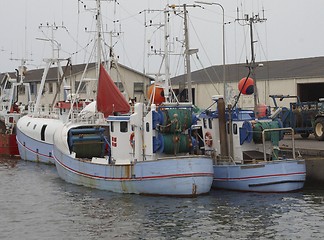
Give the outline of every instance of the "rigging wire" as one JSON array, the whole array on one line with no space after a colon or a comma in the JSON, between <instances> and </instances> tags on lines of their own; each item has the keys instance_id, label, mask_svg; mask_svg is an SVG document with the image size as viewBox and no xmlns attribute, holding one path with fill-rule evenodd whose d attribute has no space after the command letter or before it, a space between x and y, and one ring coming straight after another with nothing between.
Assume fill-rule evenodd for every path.
<instances>
[{"instance_id":1,"label":"rigging wire","mask_svg":"<svg viewBox=\"0 0 324 240\"><path fill-rule=\"evenodd\" d=\"M210 65L212 65L211 58L210 60L209 55L206 50L200 39L196 30L194 26L191 21L189 21L199 42L201 47L202 47L203 51L205 54ZM215 72L214 73L220 83L221 80L218 74L215 70L214 68L211 69ZM199 61L201 64L203 68L205 68L201 62L199 58Z\"/></svg>"},{"instance_id":2,"label":"rigging wire","mask_svg":"<svg viewBox=\"0 0 324 240\"><path fill-rule=\"evenodd\" d=\"M205 69L198 55L197 53L196 55L197 59L200 64L200 65L203 69L203 70L207 77L210 82L218 94L219 94L219 92L214 83L206 68ZM214 70L213 68L214 72L217 72Z\"/></svg>"}]
</instances>

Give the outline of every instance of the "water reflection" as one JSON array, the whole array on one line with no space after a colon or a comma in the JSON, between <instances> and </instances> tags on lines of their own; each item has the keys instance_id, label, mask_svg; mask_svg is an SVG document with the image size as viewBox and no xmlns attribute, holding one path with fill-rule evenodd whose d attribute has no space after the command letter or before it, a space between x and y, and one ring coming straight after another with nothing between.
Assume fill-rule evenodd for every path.
<instances>
[{"instance_id":1,"label":"water reflection","mask_svg":"<svg viewBox=\"0 0 324 240\"><path fill-rule=\"evenodd\" d=\"M225 191L212 191L209 195L192 198L155 197L113 193L87 188L66 183L58 177L55 167L46 165L23 162L18 162L14 168L6 164L0 164L0 180L1 184L0 207L0 239L7 239L299 239L321 239L324 235L324 208L323 203L324 191L307 191L285 194L273 194L241 193Z\"/></svg>"},{"instance_id":2,"label":"water reflection","mask_svg":"<svg viewBox=\"0 0 324 240\"><path fill-rule=\"evenodd\" d=\"M3 168L12 168L16 167L17 163L18 163L19 159L18 157L13 157L11 158L3 156L0 155L0 169Z\"/></svg>"},{"instance_id":3,"label":"water reflection","mask_svg":"<svg viewBox=\"0 0 324 240\"><path fill-rule=\"evenodd\" d=\"M290 226L289 222L296 218L295 213L305 202L303 193L279 194L267 194L241 193L221 191L213 191L210 195L196 198L181 198L153 197L117 194L76 187L68 184L66 190L74 206L79 206L83 215L80 223L91 236L104 237L113 237L117 239L211 239L219 238L234 239L275 239L292 234L290 230L301 234L302 226ZM83 221L89 218L88 224L84 226ZM307 232L303 234L307 236Z\"/></svg>"}]
</instances>

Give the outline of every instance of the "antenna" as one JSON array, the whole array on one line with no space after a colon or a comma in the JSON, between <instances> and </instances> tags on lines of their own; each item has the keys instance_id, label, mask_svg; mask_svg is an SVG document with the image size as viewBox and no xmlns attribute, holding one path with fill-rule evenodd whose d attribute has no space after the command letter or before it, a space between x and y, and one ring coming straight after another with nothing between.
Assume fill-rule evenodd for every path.
<instances>
[{"instance_id":1,"label":"antenna","mask_svg":"<svg viewBox=\"0 0 324 240\"><path fill-rule=\"evenodd\" d=\"M165 79L162 83L164 90L164 96L167 102L172 101L171 97L174 96L174 99L178 102L177 98L172 90L170 86L170 55L185 55L186 57L185 66L187 74L188 90L188 98L189 102L192 102L192 93L191 89L190 60L190 55L196 53L198 49L189 49L188 23L187 12L188 14L187 8L192 7L197 7L197 5L192 5L186 4L178 5L174 4L172 5L167 5L164 10L144 10L145 16L145 28L150 27L154 27L155 29L152 35L159 30L164 29L164 46L159 49L155 48L152 40L149 38L147 42L148 46L148 56L155 55L162 56L163 60L159 70L158 74L155 74L157 80L162 75L164 75ZM177 38L171 38L169 31L169 26L171 15L172 13L182 18L184 22L183 25L185 40L182 41ZM164 13L164 22L157 22L147 18L146 13L153 13L158 12ZM175 47L175 41L180 42L185 48L185 52L180 54L173 51L172 46ZM164 74L161 74L161 72L163 61L164 63ZM154 75L150 73L146 74Z\"/></svg>"},{"instance_id":2,"label":"antenna","mask_svg":"<svg viewBox=\"0 0 324 240\"><path fill-rule=\"evenodd\" d=\"M59 29L68 29L63 25L56 25L55 22L53 24L49 24L47 21L47 23L43 25L42 22L39 27L39 28L42 32L45 37L46 38L35 38L38 40L48 41L51 42L52 46L52 58L59 58L59 52L61 48L61 44L57 41L54 38L54 32ZM44 32L42 29L43 29L44 28L50 29L51 33L50 39ZM55 55L56 52L56 57Z\"/></svg>"},{"instance_id":3,"label":"antenna","mask_svg":"<svg viewBox=\"0 0 324 240\"><path fill-rule=\"evenodd\" d=\"M197 49L189 49L189 42L188 23L188 14L187 7L195 7L198 5L192 5L185 4L181 5L174 5L168 6L173 10L176 15L177 12L176 7L180 8L179 12L184 14L184 31L185 39L184 43L185 47L185 59L186 75L188 87L188 100L191 104L193 102L191 76L191 70L190 59L190 55L197 52L199 50ZM183 9L182 11L181 9L182 7Z\"/></svg>"}]
</instances>

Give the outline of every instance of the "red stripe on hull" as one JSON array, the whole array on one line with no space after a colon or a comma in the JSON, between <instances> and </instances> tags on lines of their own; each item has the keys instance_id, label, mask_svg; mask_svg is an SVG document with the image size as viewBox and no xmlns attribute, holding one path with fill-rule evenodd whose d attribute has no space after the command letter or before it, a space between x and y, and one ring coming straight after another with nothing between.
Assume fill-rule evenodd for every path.
<instances>
[{"instance_id":1,"label":"red stripe on hull","mask_svg":"<svg viewBox=\"0 0 324 240\"><path fill-rule=\"evenodd\" d=\"M54 156L55 161L56 161L63 167L74 173L88 177L93 178L107 180L121 181L140 180L158 179L169 178L189 177L214 176L213 175L212 173L197 173L179 174L166 175L156 176L151 176L139 177L131 178L127 177L123 178L115 178L111 177L97 176L85 173L80 172L73 169L67 166L60 161L56 158Z\"/></svg>"},{"instance_id":2,"label":"red stripe on hull","mask_svg":"<svg viewBox=\"0 0 324 240\"><path fill-rule=\"evenodd\" d=\"M16 142L20 144L22 147L35 154L41 156L46 157L50 159L54 159L52 158L54 157L50 156L34 151L33 149L29 148L24 145L17 139ZM18 153L19 155L19 151L18 149ZM18 148L18 145L17 146Z\"/></svg>"}]
</instances>

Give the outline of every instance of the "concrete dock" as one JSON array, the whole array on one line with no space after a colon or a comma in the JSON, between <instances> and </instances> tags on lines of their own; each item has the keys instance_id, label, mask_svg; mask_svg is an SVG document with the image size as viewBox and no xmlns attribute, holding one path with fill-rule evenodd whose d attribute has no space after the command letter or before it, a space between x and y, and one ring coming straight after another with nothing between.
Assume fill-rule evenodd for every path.
<instances>
[{"instance_id":1,"label":"concrete dock","mask_svg":"<svg viewBox=\"0 0 324 240\"><path fill-rule=\"evenodd\" d=\"M311 135L306 139L301 138L297 133L294 138L295 138L295 142L296 156L300 155L302 158L306 159L306 187L315 184L320 185L324 187L324 141L317 141L314 136L315 135ZM291 149L292 145L291 136L286 135L281 142L280 148L284 148Z\"/></svg>"}]
</instances>

